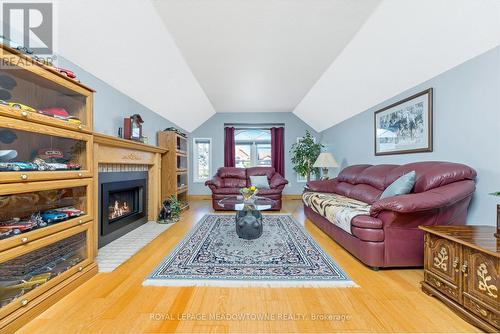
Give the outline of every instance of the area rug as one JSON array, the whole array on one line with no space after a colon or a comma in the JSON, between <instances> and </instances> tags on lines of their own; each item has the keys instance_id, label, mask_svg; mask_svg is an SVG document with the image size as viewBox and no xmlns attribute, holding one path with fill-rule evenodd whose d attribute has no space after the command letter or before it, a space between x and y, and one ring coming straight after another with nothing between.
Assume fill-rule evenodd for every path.
<instances>
[{"instance_id":1,"label":"area rug","mask_svg":"<svg viewBox=\"0 0 500 334\"><path fill-rule=\"evenodd\" d=\"M308 234L302 226L294 220L291 215L264 215L263 221L264 231L260 238L253 240L246 240L238 237L235 230L235 215L211 214L205 216L169 255L161 263L144 282L143 285L166 286L205 286L238 287L264 286L271 287L352 287L357 286L344 272L320 247Z\"/></svg>"},{"instance_id":2,"label":"area rug","mask_svg":"<svg viewBox=\"0 0 500 334\"><path fill-rule=\"evenodd\" d=\"M112 272L134 255L145 246L174 224L159 224L153 221L149 221L118 239L106 245L98 250L98 254L96 259L99 272Z\"/></svg>"}]
</instances>

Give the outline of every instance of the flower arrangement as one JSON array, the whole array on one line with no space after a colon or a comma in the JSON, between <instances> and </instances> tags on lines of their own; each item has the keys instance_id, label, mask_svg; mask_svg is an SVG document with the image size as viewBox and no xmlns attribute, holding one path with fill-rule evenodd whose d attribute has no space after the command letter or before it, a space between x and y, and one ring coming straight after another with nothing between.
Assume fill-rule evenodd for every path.
<instances>
[{"instance_id":1,"label":"flower arrangement","mask_svg":"<svg viewBox=\"0 0 500 334\"><path fill-rule=\"evenodd\" d=\"M258 189L254 186L250 186L252 187L247 187L240 189L240 192L246 202L247 201L252 200L254 196L258 193Z\"/></svg>"},{"instance_id":2,"label":"flower arrangement","mask_svg":"<svg viewBox=\"0 0 500 334\"><path fill-rule=\"evenodd\" d=\"M496 191L498 192L489 193L494 196L499 196L500 198L500 191Z\"/></svg>"}]
</instances>

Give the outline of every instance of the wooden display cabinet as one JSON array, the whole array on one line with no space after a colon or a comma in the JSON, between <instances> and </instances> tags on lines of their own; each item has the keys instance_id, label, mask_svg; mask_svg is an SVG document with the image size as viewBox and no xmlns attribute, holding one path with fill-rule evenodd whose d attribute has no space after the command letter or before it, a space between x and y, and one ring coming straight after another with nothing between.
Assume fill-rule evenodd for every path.
<instances>
[{"instance_id":1,"label":"wooden display cabinet","mask_svg":"<svg viewBox=\"0 0 500 334\"><path fill-rule=\"evenodd\" d=\"M182 210L189 208L188 201L188 139L180 135L174 131L160 131L158 134L158 144L159 146L168 150L169 151L162 156L162 175L161 179L162 187L162 201L172 196L176 196L182 203Z\"/></svg>"},{"instance_id":2,"label":"wooden display cabinet","mask_svg":"<svg viewBox=\"0 0 500 334\"><path fill-rule=\"evenodd\" d=\"M500 300L499 296L500 284L500 244L494 236L495 228L487 226L422 226L419 228L425 231L424 272L424 280L421 284L424 292L439 299L460 316L474 325L488 332L500 332Z\"/></svg>"},{"instance_id":3,"label":"wooden display cabinet","mask_svg":"<svg viewBox=\"0 0 500 334\"><path fill-rule=\"evenodd\" d=\"M92 177L93 173L92 155L93 145L91 135L57 128L16 119L0 116L0 134L5 134L8 138L7 143L0 141L0 150L4 151L13 150L17 152L17 156L11 160L5 161L0 160L0 176L2 182L9 182L49 180L67 178L79 178ZM42 170L29 170L11 171L13 167L6 167L4 164L15 162L32 162L37 158L42 158L51 165ZM81 165L79 169L57 170L51 170L52 166L60 166L56 163L68 163ZM56 157L46 157L46 152L54 152ZM62 156L58 157L57 152L61 152Z\"/></svg>"},{"instance_id":4,"label":"wooden display cabinet","mask_svg":"<svg viewBox=\"0 0 500 334\"><path fill-rule=\"evenodd\" d=\"M7 102L26 105L34 108L38 112L30 112L7 105L0 104L0 115L22 119L77 131L92 132L93 127L92 106L93 90L75 80L67 78L52 68L44 65L6 46L0 45L0 60L2 64L0 68L0 81L3 81L1 86L5 94L11 95L9 99L2 99ZM75 117L82 123L79 124L49 116L39 112L49 108L63 108L69 116Z\"/></svg>"},{"instance_id":5,"label":"wooden display cabinet","mask_svg":"<svg viewBox=\"0 0 500 334\"><path fill-rule=\"evenodd\" d=\"M92 132L93 90L77 81L66 77L53 68L44 65L8 47L0 45L0 241L0 333L12 333L78 286L97 272L95 261L96 251L94 215L94 185L93 136ZM50 212L50 210L62 208L64 212ZM35 109L28 111L25 105ZM55 112L60 118L53 117Z\"/></svg>"}]
</instances>

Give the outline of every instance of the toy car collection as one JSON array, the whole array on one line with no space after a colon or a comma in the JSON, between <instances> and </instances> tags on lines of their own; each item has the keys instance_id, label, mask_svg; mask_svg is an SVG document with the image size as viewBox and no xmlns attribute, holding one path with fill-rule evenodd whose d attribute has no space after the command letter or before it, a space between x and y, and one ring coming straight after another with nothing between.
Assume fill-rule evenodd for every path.
<instances>
[{"instance_id":1,"label":"toy car collection","mask_svg":"<svg viewBox=\"0 0 500 334\"><path fill-rule=\"evenodd\" d=\"M10 161L8 162L0 162L0 171L34 171L38 170L38 166L36 164L29 162L14 162Z\"/></svg>"},{"instance_id":2,"label":"toy car collection","mask_svg":"<svg viewBox=\"0 0 500 334\"><path fill-rule=\"evenodd\" d=\"M61 212L57 210L49 210L41 213L41 216L44 221L45 222L49 224L59 222L64 220L68 218L68 214Z\"/></svg>"},{"instance_id":3,"label":"toy car collection","mask_svg":"<svg viewBox=\"0 0 500 334\"><path fill-rule=\"evenodd\" d=\"M76 77L75 73L72 71L71 70L58 67L54 67L56 66L52 67L60 73L63 74L68 77L72 79L75 79Z\"/></svg>"},{"instance_id":4,"label":"toy car collection","mask_svg":"<svg viewBox=\"0 0 500 334\"><path fill-rule=\"evenodd\" d=\"M13 234L13 232L12 230L8 228L0 227L0 239L3 239L9 237Z\"/></svg>"},{"instance_id":5,"label":"toy car collection","mask_svg":"<svg viewBox=\"0 0 500 334\"><path fill-rule=\"evenodd\" d=\"M7 103L11 108L16 109L32 112L37 112L37 110L32 107L26 105L18 102L9 102Z\"/></svg>"},{"instance_id":6,"label":"toy car collection","mask_svg":"<svg viewBox=\"0 0 500 334\"><path fill-rule=\"evenodd\" d=\"M67 216L71 218L80 216L84 214L84 211L83 211L71 206L67 206L69 207L64 207L55 209L52 211L55 211L66 214Z\"/></svg>"},{"instance_id":7,"label":"toy car collection","mask_svg":"<svg viewBox=\"0 0 500 334\"><path fill-rule=\"evenodd\" d=\"M19 234L33 229L39 226L41 227L46 226L46 223L42 221L38 216L35 215L27 220L22 220L19 218L14 218L8 221L0 222L0 228L7 229L11 230L14 235Z\"/></svg>"}]
</instances>

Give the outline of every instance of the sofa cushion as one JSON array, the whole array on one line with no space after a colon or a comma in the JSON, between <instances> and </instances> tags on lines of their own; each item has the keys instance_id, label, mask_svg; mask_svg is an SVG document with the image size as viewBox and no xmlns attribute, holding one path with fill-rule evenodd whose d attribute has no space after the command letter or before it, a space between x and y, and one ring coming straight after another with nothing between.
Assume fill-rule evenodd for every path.
<instances>
[{"instance_id":1,"label":"sofa cushion","mask_svg":"<svg viewBox=\"0 0 500 334\"><path fill-rule=\"evenodd\" d=\"M375 202L379 197L382 191L370 185L366 184L358 184L356 185L349 185L349 189L348 191L349 197L353 198L366 203L371 204ZM347 183L343 183L344 185L348 185Z\"/></svg>"},{"instance_id":2,"label":"sofa cushion","mask_svg":"<svg viewBox=\"0 0 500 334\"><path fill-rule=\"evenodd\" d=\"M366 169L372 166L373 165L355 165L347 167L342 170L337 177L337 180L341 182L347 182L352 184L356 184L356 179L361 172Z\"/></svg>"},{"instance_id":3,"label":"sofa cushion","mask_svg":"<svg viewBox=\"0 0 500 334\"><path fill-rule=\"evenodd\" d=\"M215 194L233 195L240 195L240 188L216 188L218 189L214 189L213 192Z\"/></svg>"},{"instance_id":4,"label":"sofa cushion","mask_svg":"<svg viewBox=\"0 0 500 334\"><path fill-rule=\"evenodd\" d=\"M281 194L282 190L280 189L259 189L257 196L262 196L267 197L269 195L274 195Z\"/></svg>"},{"instance_id":5,"label":"sofa cushion","mask_svg":"<svg viewBox=\"0 0 500 334\"><path fill-rule=\"evenodd\" d=\"M365 184L370 185L380 190L384 190L386 187L385 180L387 174L398 165L380 164L382 165L377 165L371 166L361 171L355 179L355 184Z\"/></svg>"},{"instance_id":6,"label":"sofa cushion","mask_svg":"<svg viewBox=\"0 0 500 334\"><path fill-rule=\"evenodd\" d=\"M223 178L227 178L240 179L246 180L247 176L245 168L227 167L223 167L218 170L218 173L219 177Z\"/></svg>"},{"instance_id":7,"label":"sofa cushion","mask_svg":"<svg viewBox=\"0 0 500 334\"><path fill-rule=\"evenodd\" d=\"M416 179L416 175L415 171L411 171L395 180L394 182L387 187L381 195L380 198L381 199L400 195L409 194L413 188L415 184Z\"/></svg>"},{"instance_id":8,"label":"sofa cushion","mask_svg":"<svg viewBox=\"0 0 500 334\"><path fill-rule=\"evenodd\" d=\"M475 170L463 164L447 162L443 162L427 161L407 164L395 168L386 176L386 187L403 175L411 171L415 171L417 176L413 193L419 193L455 182L466 180L473 180L476 176Z\"/></svg>"},{"instance_id":9,"label":"sofa cushion","mask_svg":"<svg viewBox=\"0 0 500 334\"><path fill-rule=\"evenodd\" d=\"M255 187L260 190L261 189L270 189L269 180L266 175L251 175L250 177L249 175L250 181L250 185Z\"/></svg>"},{"instance_id":10,"label":"sofa cushion","mask_svg":"<svg viewBox=\"0 0 500 334\"><path fill-rule=\"evenodd\" d=\"M366 203L347 197L335 194L329 194L313 192L307 192L303 194L303 203L338 227L351 234L351 220L358 215L368 215L371 207Z\"/></svg>"},{"instance_id":11,"label":"sofa cushion","mask_svg":"<svg viewBox=\"0 0 500 334\"><path fill-rule=\"evenodd\" d=\"M247 186L247 181L246 179L230 178L223 178L223 187L226 188L243 188Z\"/></svg>"},{"instance_id":12,"label":"sofa cushion","mask_svg":"<svg viewBox=\"0 0 500 334\"><path fill-rule=\"evenodd\" d=\"M266 175L269 181L275 173L275 169L272 167L249 167L251 168L247 168L246 173L247 171L247 177L254 176L259 176Z\"/></svg>"}]
</instances>

